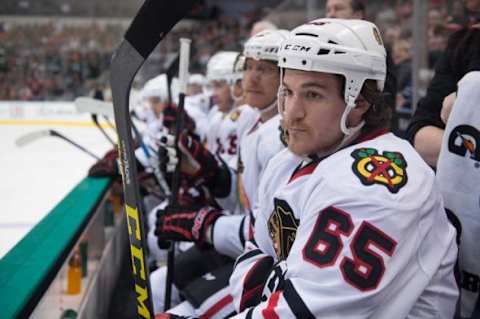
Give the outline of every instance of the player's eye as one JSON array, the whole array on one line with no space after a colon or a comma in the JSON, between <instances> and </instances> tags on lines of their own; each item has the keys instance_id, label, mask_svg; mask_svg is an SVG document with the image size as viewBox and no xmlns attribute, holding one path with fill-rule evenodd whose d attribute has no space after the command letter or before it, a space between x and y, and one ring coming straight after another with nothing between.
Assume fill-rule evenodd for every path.
<instances>
[{"instance_id":1,"label":"player's eye","mask_svg":"<svg viewBox=\"0 0 480 319\"><path fill-rule=\"evenodd\" d=\"M305 98L308 100L317 100L322 98L323 97L320 93L313 91L308 91L304 93Z\"/></svg>"}]
</instances>

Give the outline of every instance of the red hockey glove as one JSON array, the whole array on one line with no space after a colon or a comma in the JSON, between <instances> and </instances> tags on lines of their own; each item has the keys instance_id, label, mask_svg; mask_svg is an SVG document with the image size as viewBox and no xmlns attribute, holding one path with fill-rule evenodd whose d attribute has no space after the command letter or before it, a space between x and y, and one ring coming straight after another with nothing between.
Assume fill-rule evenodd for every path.
<instances>
[{"instance_id":1,"label":"red hockey glove","mask_svg":"<svg viewBox=\"0 0 480 319\"><path fill-rule=\"evenodd\" d=\"M163 124L170 132L174 132L175 130L175 126L177 115L177 107L174 105L169 105L164 109L162 113L163 115ZM185 112L184 113L184 129L192 133L194 133L195 129L195 123L193 119Z\"/></svg>"},{"instance_id":2,"label":"red hockey glove","mask_svg":"<svg viewBox=\"0 0 480 319\"><path fill-rule=\"evenodd\" d=\"M118 152L116 148L114 148L107 152L103 158L98 161L91 167L88 172L88 176L93 177L112 177L119 176L119 172L117 162L118 156Z\"/></svg>"},{"instance_id":3,"label":"red hockey glove","mask_svg":"<svg viewBox=\"0 0 480 319\"><path fill-rule=\"evenodd\" d=\"M174 208L167 206L165 210L159 210L157 214L157 220L155 234L158 238L160 248L161 247L165 247L164 242L168 240L177 241L184 241L195 242L202 247L207 247L210 245L207 241L207 232L215 222L222 215L219 210L207 206L197 210L185 208Z\"/></svg>"}]
</instances>

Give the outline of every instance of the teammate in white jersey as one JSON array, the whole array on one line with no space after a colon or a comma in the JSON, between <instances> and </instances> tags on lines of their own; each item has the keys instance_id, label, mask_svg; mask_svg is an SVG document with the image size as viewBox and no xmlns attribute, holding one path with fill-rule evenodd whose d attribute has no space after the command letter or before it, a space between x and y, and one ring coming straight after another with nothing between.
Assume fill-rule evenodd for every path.
<instances>
[{"instance_id":1,"label":"teammate in white jersey","mask_svg":"<svg viewBox=\"0 0 480 319\"><path fill-rule=\"evenodd\" d=\"M280 139L277 97L280 71L277 65L277 54L280 42L288 36L289 32L285 30L271 30L255 35L246 42L243 53L246 59L244 67L244 77L242 81L245 97L245 102L260 111L254 121L247 122L244 118L239 120L237 132L241 145L240 149L245 159L239 165L239 175L244 176L245 184L249 187L248 194L252 197L244 202L256 206L256 193L260 176L269 159L284 147ZM201 227L206 233L211 234L207 239L218 252L235 258L243 251L245 241L248 237L250 226L250 208L247 204L247 214L239 215L228 215L224 212L220 216L218 210L201 211L202 220L208 221L211 225L209 229L203 226ZM208 298L195 309L191 309L191 313L202 315L207 312L214 318L219 318L233 311L233 307L228 291L224 288ZM211 222L207 216L214 216L218 217L215 221ZM187 226L186 222L177 226ZM169 223L173 216L169 215ZM187 228L184 233L192 230ZM237 174L234 170L230 174ZM177 312L179 308L171 310ZM208 310L215 308L215 312ZM205 284L210 282L205 280Z\"/></svg>"},{"instance_id":2,"label":"teammate in white jersey","mask_svg":"<svg viewBox=\"0 0 480 319\"><path fill-rule=\"evenodd\" d=\"M210 205L222 207L227 214L238 213L238 195L230 190L236 183L236 176L230 171L236 171L237 157L237 124L241 121L253 121L256 117L256 111L245 105L237 108L236 103L242 95L240 82L243 70L234 69L239 56L239 52L222 51L212 56L207 66L207 79L212 87L213 99L215 103L215 109L209 123L207 134L207 149L203 147L200 141L186 135L181 136L182 147L190 147L194 152L186 154L189 168L183 171L185 180L196 187L207 188L209 192L215 199L215 203L208 203ZM196 277L200 277L205 273L202 266L198 264L199 260L210 263L209 267L215 268L227 262L233 264L233 260L207 252L199 253L197 249L192 248L177 258L178 262L176 268L189 267L189 274L185 274L184 270L176 269L177 274L183 273L183 278L176 278L176 283L179 288L185 288L178 282L187 283ZM154 311L163 310L163 305L165 278L165 268L160 268L151 274L152 288L154 299ZM156 248L157 237L153 234L154 228L149 234L149 245L154 254L160 256L164 255ZM172 298L174 304L179 301L179 291L174 286ZM208 204L201 202L196 202L191 206L183 207L187 209L199 208ZM202 238L197 241L202 248L211 245ZM204 221L208 224L214 221L217 215L212 215ZM190 260L197 260L197 266L194 270L189 264ZM193 219L184 219L186 223L193 222ZM228 282L228 274L226 272L224 282ZM192 241L187 238L178 238L174 239ZM166 205L161 205L158 210L163 210ZM155 233L163 235L163 231L161 230ZM170 136L165 140L173 140ZM175 166L167 164L171 169ZM171 150L165 153L169 154ZM195 272L197 269L200 273Z\"/></svg>"},{"instance_id":3,"label":"teammate in white jersey","mask_svg":"<svg viewBox=\"0 0 480 319\"><path fill-rule=\"evenodd\" d=\"M453 271L457 253L454 229L447 219L439 191L435 184L433 172L408 143L387 132L389 110L380 99L386 72L384 46L375 24L358 20L318 19L294 29L290 38L282 42L279 54L279 65L283 71L279 103L287 133L288 150L282 151L271 160L262 178L259 195L260 205L255 225L255 240L257 247L239 257L230 280L231 291L239 318L453 318L458 294Z\"/></svg>"}]
</instances>

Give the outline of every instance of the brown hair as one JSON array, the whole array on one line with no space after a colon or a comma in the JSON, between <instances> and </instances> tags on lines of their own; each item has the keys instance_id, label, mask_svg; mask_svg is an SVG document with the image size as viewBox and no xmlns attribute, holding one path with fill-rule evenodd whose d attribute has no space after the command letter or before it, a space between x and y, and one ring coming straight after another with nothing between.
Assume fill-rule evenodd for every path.
<instances>
[{"instance_id":1,"label":"brown hair","mask_svg":"<svg viewBox=\"0 0 480 319\"><path fill-rule=\"evenodd\" d=\"M391 107L388 106L385 100L385 94L378 90L376 81L372 80L366 80L364 84L360 93L363 98L372 105L370 107L366 112L363 117L365 121L364 127L362 128L363 132L370 132L374 130L389 128L391 119L392 113Z\"/></svg>"},{"instance_id":2,"label":"brown hair","mask_svg":"<svg viewBox=\"0 0 480 319\"><path fill-rule=\"evenodd\" d=\"M367 102L371 104L367 112L362 116L365 121L365 124L362 129L362 133L368 133L380 129L389 129L392 114L392 110L387 104L385 98L386 94L383 93L378 89L376 80L367 79L363 85L359 96L362 96ZM343 93L345 90L345 79L343 75L338 75L342 84L340 93L343 98Z\"/></svg>"}]
</instances>

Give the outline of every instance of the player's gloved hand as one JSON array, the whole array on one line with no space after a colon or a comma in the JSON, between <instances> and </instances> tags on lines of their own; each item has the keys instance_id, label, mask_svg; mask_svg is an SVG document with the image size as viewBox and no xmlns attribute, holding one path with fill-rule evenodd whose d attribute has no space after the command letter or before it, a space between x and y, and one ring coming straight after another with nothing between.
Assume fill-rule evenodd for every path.
<instances>
[{"instance_id":1,"label":"player's gloved hand","mask_svg":"<svg viewBox=\"0 0 480 319\"><path fill-rule=\"evenodd\" d=\"M180 165L181 171L190 181L194 185L205 184L216 197L223 197L229 194L223 194L225 190L229 191L230 173L224 163L219 160L212 154L196 139L190 135L182 132L179 137L179 148L182 153L182 160ZM160 138L160 142L161 146L159 151L160 165L160 169L167 174L173 173L178 162L178 155L175 147L174 136L166 134Z\"/></svg>"},{"instance_id":2,"label":"player's gloved hand","mask_svg":"<svg viewBox=\"0 0 480 319\"><path fill-rule=\"evenodd\" d=\"M176 208L168 206L163 210L159 210L157 213L157 218L155 234L158 238L160 248L165 248L165 241L183 241L194 242L201 247L206 248L210 246L211 238L211 233L213 229L213 225L219 217L223 215L219 210L208 206L199 209L180 207Z\"/></svg>"},{"instance_id":3,"label":"player's gloved hand","mask_svg":"<svg viewBox=\"0 0 480 319\"><path fill-rule=\"evenodd\" d=\"M118 156L118 152L116 147L106 153L104 157L96 162L93 166L91 166L88 172L88 176L93 177L112 177L119 176L119 171L117 163Z\"/></svg>"},{"instance_id":4,"label":"player's gloved hand","mask_svg":"<svg viewBox=\"0 0 480 319\"><path fill-rule=\"evenodd\" d=\"M177 118L177 107L173 104L168 106L162 111L163 117L163 126L167 128L170 132L174 132ZM194 133L195 129L195 123L193 119L185 112L184 113L184 117L183 128L188 131L192 133Z\"/></svg>"}]
</instances>

